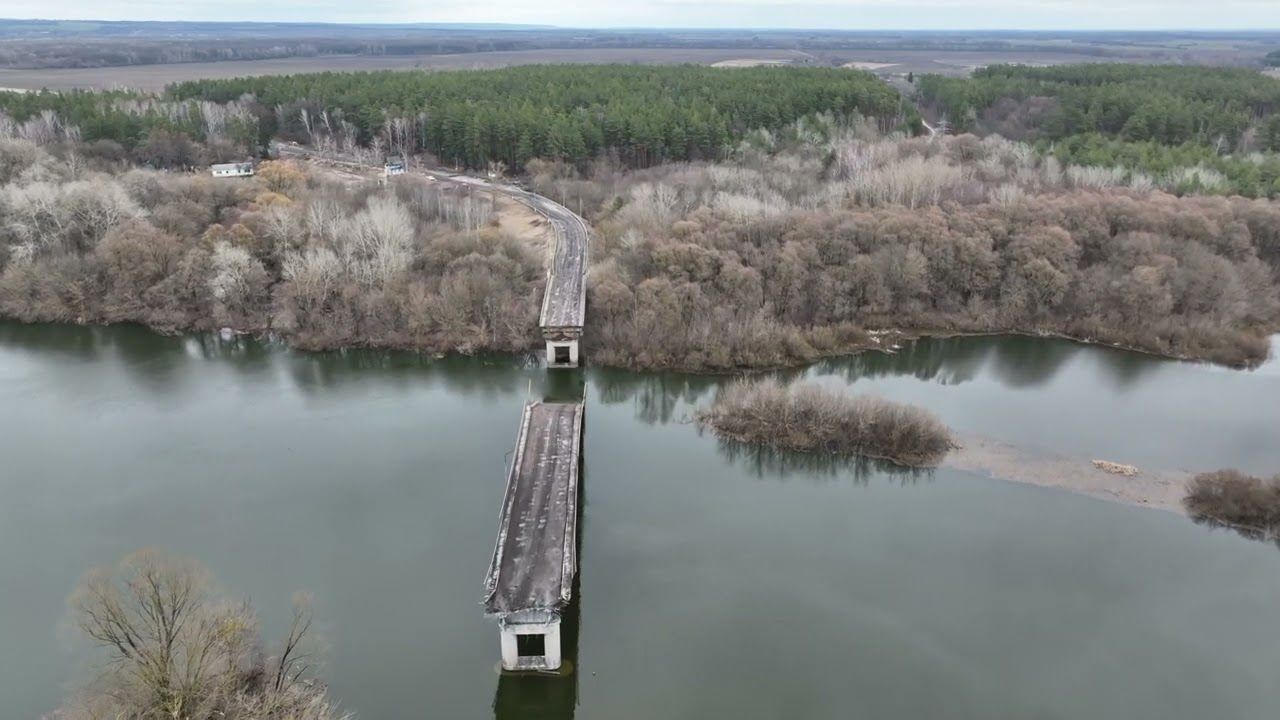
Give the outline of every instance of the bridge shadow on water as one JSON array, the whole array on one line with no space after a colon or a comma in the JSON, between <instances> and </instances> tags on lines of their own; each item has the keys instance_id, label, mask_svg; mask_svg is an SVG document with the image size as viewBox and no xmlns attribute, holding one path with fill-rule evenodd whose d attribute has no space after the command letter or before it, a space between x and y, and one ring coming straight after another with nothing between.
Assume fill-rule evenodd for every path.
<instances>
[{"instance_id":1,"label":"bridge shadow on water","mask_svg":"<svg viewBox=\"0 0 1280 720\"><path fill-rule=\"evenodd\" d=\"M564 668L568 671L561 674L501 672L494 695L493 708L495 720L569 720L575 717L578 700L578 680L581 669L578 662L580 618L578 587L579 583L575 582L575 599L562 617L561 627Z\"/></svg>"}]
</instances>

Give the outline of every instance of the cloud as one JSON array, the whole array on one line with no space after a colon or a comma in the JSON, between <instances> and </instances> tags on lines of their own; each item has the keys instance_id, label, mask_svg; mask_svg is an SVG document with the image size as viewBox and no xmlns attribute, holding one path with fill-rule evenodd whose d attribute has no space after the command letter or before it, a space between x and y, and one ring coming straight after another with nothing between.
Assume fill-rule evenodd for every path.
<instances>
[{"instance_id":1,"label":"cloud","mask_svg":"<svg viewBox=\"0 0 1280 720\"><path fill-rule=\"evenodd\" d=\"M11 17L123 20L197 20L325 22L501 22L547 24L582 27L631 26L666 27L790 27L840 29L978 29L985 28L1080 29L1112 28L1215 29L1280 27L1280 3L1276 0L1222 0L1210 3L1203 0L801 0L635 0L625 3L587 2L583 0L487 0L483 2L435 0L139 0L6 0L0 14Z\"/></svg>"}]
</instances>

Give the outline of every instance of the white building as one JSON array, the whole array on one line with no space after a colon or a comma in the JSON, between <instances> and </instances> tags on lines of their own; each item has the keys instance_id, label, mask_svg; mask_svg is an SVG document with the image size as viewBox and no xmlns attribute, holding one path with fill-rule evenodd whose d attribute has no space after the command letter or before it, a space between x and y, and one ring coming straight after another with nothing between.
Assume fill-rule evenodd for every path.
<instances>
[{"instance_id":1,"label":"white building","mask_svg":"<svg viewBox=\"0 0 1280 720\"><path fill-rule=\"evenodd\" d=\"M247 177L255 175L254 162L244 162L242 163L231 163L215 164L211 166L211 173L213 177Z\"/></svg>"},{"instance_id":2,"label":"white building","mask_svg":"<svg viewBox=\"0 0 1280 720\"><path fill-rule=\"evenodd\" d=\"M391 177L405 174L406 170L405 164L400 161L387 161L384 165L384 177Z\"/></svg>"}]
</instances>

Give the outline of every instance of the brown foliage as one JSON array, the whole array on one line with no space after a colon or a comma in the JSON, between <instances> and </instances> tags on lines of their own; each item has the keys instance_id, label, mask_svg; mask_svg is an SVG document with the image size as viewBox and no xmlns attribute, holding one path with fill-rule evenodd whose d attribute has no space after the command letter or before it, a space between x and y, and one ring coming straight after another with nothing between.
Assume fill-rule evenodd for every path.
<instances>
[{"instance_id":1,"label":"brown foliage","mask_svg":"<svg viewBox=\"0 0 1280 720\"><path fill-rule=\"evenodd\" d=\"M1190 483L1183 504L1193 519L1206 524L1229 527L1250 538L1272 540L1280 539L1280 475L1267 479L1250 476L1232 469L1227 469L1196 475Z\"/></svg>"},{"instance_id":2,"label":"brown foliage","mask_svg":"<svg viewBox=\"0 0 1280 720\"><path fill-rule=\"evenodd\" d=\"M529 248L486 225L493 211L489 195L440 190L425 181L400 183L390 189L307 182L304 173L289 163L271 163L253 180L229 183L205 177L137 170L96 178L96 184L72 179L19 179L0 187L0 210L9 212L0 228L0 313L28 321L139 322L166 331L227 327L247 331L278 330L295 343L312 349L371 344L432 351L524 350L534 345L543 263ZM37 147L17 144L0 148L0 159L11 157L15 175L34 162L60 168Z\"/></svg>"},{"instance_id":3,"label":"brown foliage","mask_svg":"<svg viewBox=\"0 0 1280 720\"><path fill-rule=\"evenodd\" d=\"M67 702L53 717L63 720L110 718L208 720L263 720L288 717L297 720L331 720L339 718L322 685L309 678L314 662L304 650L311 623L311 612L305 602L296 605L290 632L276 652L270 654L262 647L256 619L246 602L231 602L219 596L207 571L192 562L168 557L153 551L142 551L123 558L117 566L91 571L70 599L75 624L107 656L95 681Z\"/></svg>"},{"instance_id":4,"label":"brown foliage","mask_svg":"<svg viewBox=\"0 0 1280 720\"><path fill-rule=\"evenodd\" d=\"M632 366L717 370L801 363L823 354L851 349L838 343L819 348L812 340L820 329L865 327L922 331L1023 332L1059 334L1166 354L1238 365L1251 365L1267 357L1269 333L1280 327L1279 257L1272 246L1280 234L1280 216L1265 203L1241 198L1180 198L1157 192L1073 190L1026 196L1011 204L980 202L913 209L900 205L865 207L840 201L807 206L801 197L785 211L738 212L722 207L725 191L713 190L717 183L737 186L736 170L674 168L665 182L653 170L637 180L645 189L597 221L601 246L589 285L591 354L606 361ZM678 210L672 214L654 206L656 197Z\"/></svg>"},{"instance_id":5,"label":"brown foliage","mask_svg":"<svg viewBox=\"0 0 1280 720\"><path fill-rule=\"evenodd\" d=\"M697 413L697 422L724 439L787 451L878 458L913 467L936 466L952 446L949 430L933 415L922 408L890 402L873 396L851 396L810 384L782 385L772 379L752 382L740 381L722 389L712 404Z\"/></svg>"}]
</instances>

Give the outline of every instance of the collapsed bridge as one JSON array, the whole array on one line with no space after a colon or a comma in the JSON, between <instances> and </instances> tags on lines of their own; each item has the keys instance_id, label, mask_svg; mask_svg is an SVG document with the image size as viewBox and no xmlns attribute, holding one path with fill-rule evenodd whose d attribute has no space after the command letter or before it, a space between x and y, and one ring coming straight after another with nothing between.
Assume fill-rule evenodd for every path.
<instances>
[{"instance_id":1,"label":"collapsed bridge","mask_svg":"<svg viewBox=\"0 0 1280 720\"><path fill-rule=\"evenodd\" d=\"M526 404L517 435L517 444L507 475L507 486L500 515L498 536L486 578L484 607L486 614L498 618L501 637L502 667L507 670L558 670L562 663L560 624L562 613L571 601L577 562L578 495L584 404L533 402Z\"/></svg>"}]
</instances>

